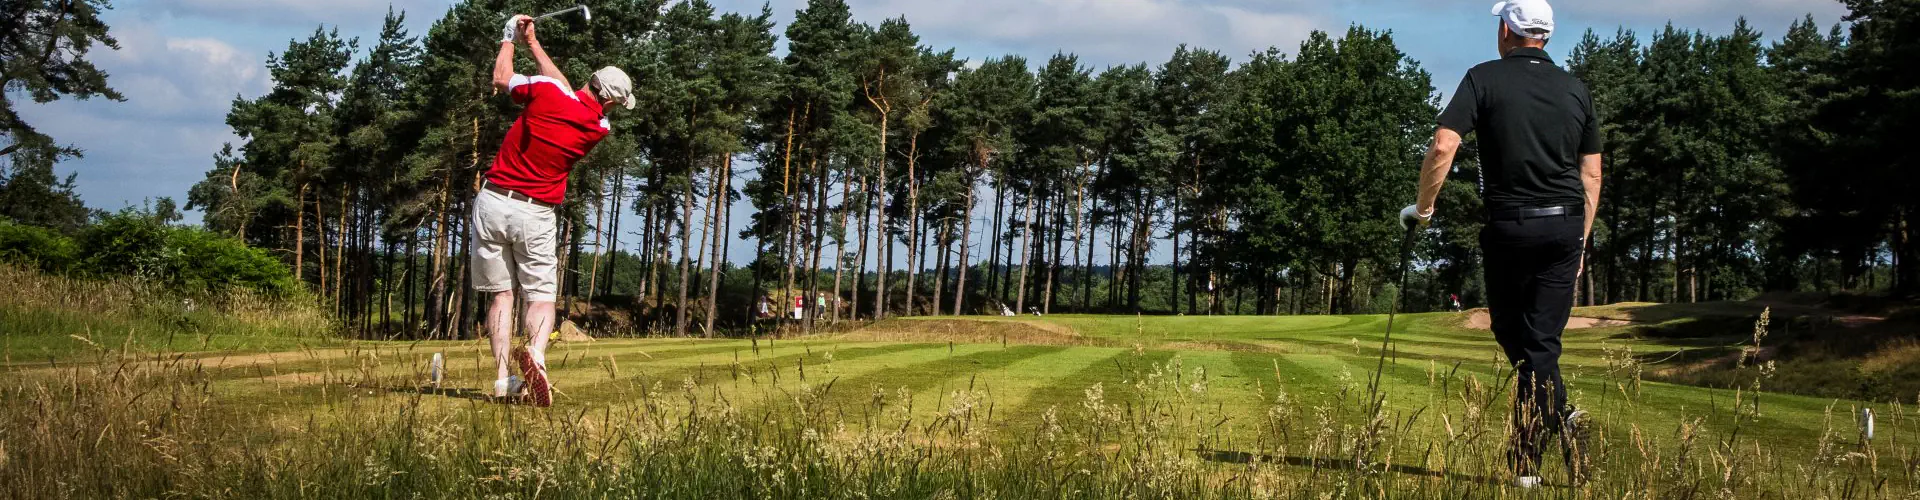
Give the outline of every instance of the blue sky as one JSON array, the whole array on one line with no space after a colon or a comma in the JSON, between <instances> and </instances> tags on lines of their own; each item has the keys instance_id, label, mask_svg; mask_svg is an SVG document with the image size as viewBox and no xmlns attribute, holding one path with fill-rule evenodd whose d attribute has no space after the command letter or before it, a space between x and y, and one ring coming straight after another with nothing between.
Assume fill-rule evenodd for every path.
<instances>
[{"instance_id":1,"label":"blue sky","mask_svg":"<svg viewBox=\"0 0 1920 500\"><path fill-rule=\"evenodd\" d=\"M105 16L123 50L96 49L91 58L111 75L111 84L128 97L127 103L66 101L22 107L24 117L57 140L86 150L86 157L59 165L60 173L77 173L80 193L90 206L113 209L168 195L183 202L188 188L202 178L223 143L236 140L223 119L234 96L255 97L270 88L263 65L269 53L284 49L289 39L304 37L320 24L338 27L344 35L373 39L389 6L408 12L411 29L417 36L452 3L445 0L122 0ZM905 14L927 45L957 48L961 56L975 60L1012 53L1040 63L1057 51L1075 52L1092 67L1166 60L1178 43L1218 50L1238 60L1271 46L1290 53L1314 29L1338 33L1355 23L1392 32L1403 51L1432 73L1438 92L1450 92L1468 67L1494 57L1492 0L849 0L857 19L869 23ZM1838 22L1846 9L1835 0L1562 0L1555 3L1558 32L1550 51L1561 58L1588 28L1607 36L1622 26L1647 34L1669 23L1713 33L1727 32L1742 15L1771 38L1783 33L1791 22L1811 13L1823 26ZM805 0L770 0L781 26ZM720 10L757 11L759 1L713 0ZM734 245L732 261L751 258L751 245ZM747 210L735 210L737 228Z\"/></svg>"}]
</instances>

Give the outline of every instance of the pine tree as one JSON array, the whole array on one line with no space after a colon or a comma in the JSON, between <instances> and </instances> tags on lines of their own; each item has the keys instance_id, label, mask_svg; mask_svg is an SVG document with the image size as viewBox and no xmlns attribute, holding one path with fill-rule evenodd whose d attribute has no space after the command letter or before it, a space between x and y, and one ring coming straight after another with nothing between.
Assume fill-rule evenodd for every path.
<instances>
[{"instance_id":1,"label":"pine tree","mask_svg":"<svg viewBox=\"0 0 1920 500\"><path fill-rule=\"evenodd\" d=\"M36 103L48 103L67 96L83 100L98 96L118 102L125 98L107 84L108 75L94 66L87 56L96 45L112 50L120 50L118 42L109 32L109 27L99 16L112 5L106 0L13 0L0 5L0 19L8 20L0 29L0 90L0 143L0 158L22 152L32 152L37 157L15 161L20 165L31 165L79 156L80 150L58 145L55 139L40 132L17 113L13 99L17 96L26 96Z\"/></svg>"}]
</instances>

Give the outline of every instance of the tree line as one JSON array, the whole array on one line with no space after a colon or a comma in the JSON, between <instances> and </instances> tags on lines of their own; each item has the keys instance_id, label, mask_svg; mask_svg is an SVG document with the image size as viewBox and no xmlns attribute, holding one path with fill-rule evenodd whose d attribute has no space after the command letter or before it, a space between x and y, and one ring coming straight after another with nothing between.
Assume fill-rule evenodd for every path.
<instances>
[{"instance_id":1,"label":"tree line","mask_svg":"<svg viewBox=\"0 0 1920 500\"><path fill-rule=\"evenodd\" d=\"M1001 311L1223 314L1367 313L1397 294L1385 277L1397 256L1395 209L1407 203L1439 102L1430 75L1398 49L1391 33L1355 26L1340 35L1314 32L1291 53L1270 49L1240 57L1182 45L1163 63L1092 68L1065 51L1039 62L1012 55L971 62L921 42L905 18L858 23L843 0L812 0L779 32L770 12L720 13L705 1L611 0L595 5L593 23L555 19L541 25L542 39L569 75L612 64L633 73L640 108L612 115L615 133L574 170L562 216L564 307L617 306L637 313L639 330L682 335L755 325L763 299L783 311L793 298L834 297L845 303L789 327L908 314L970 314ZM1913 287L1913 171L1894 141L1912 128L1913 75L1896 61L1916 46L1899 31L1920 14L1906 2L1855 0L1847 21L1826 31L1806 19L1771 44L1743 21L1721 37L1669 27L1642 44L1635 33L1583 37L1566 66L1592 87L1608 136L1608 185L1581 295L1583 301L1739 299L1762 290ZM478 312L466 281L468 203L517 109L491 89L488 71L506 13L551 11L559 2L471 0L455 4L420 38L405 31L405 13L392 12L369 47L323 26L267 59L274 88L264 96L235 98L227 120L242 141L222 151L187 199L208 227L278 253L311 290L363 334L461 336ZM1470 183L1452 183L1436 227L1422 236L1417 277L1405 292L1413 309L1438 308L1449 293L1478 298L1477 197ZM756 259L739 269L725 261L733 244L752 245ZM746 227L732 227L735 207L751 208ZM1477 166L1465 160L1454 173L1470 179Z\"/></svg>"}]
</instances>

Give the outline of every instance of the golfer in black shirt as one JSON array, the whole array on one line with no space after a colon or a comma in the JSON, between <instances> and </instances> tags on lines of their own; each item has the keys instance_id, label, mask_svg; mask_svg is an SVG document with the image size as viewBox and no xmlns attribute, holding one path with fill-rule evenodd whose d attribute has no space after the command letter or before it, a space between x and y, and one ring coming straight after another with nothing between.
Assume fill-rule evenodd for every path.
<instances>
[{"instance_id":1,"label":"golfer in black shirt","mask_svg":"<svg viewBox=\"0 0 1920 500\"><path fill-rule=\"evenodd\" d=\"M1479 65L1468 72L1439 119L1439 127L1421 170L1418 202L1401 213L1406 223L1423 224L1432 216L1437 199L1464 135L1477 132L1481 159L1480 190L1487 209L1481 244L1485 257L1485 279L1494 335L1516 371L1515 428L1509 459L1518 487L1538 487L1542 446L1550 435L1562 436L1572 480L1582 481L1585 471L1586 413L1569 409L1559 367L1562 333L1570 315L1576 280L1582 271L1585 240L1591 229L1601 189L1600 131L1587 87L1557 66L1544 49L1553 30L1552 9L1544 0L1518 0L1496 4L1499 51L1504 58Z\"/></svg>"}]
</instances>

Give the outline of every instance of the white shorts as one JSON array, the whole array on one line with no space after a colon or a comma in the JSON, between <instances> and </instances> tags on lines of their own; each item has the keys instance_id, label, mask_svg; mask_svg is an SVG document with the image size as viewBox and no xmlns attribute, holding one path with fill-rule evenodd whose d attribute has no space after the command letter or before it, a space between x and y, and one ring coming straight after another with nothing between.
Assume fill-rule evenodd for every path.
<instances>
[{"instance_id":1,"label":"white shorts","mask_svg":"<svg viewBox=\"0 0 1920 500\"><path fill-rule=\"evenodd\" d=\"M483 188L474 201L471 224L473 244L471 263L471 277L476 291L490 293L514 290L515 277L528 302L553 302L557 300L556 216L553 209L523 201L516 200Z\"/></svg>"}]
</instances>

